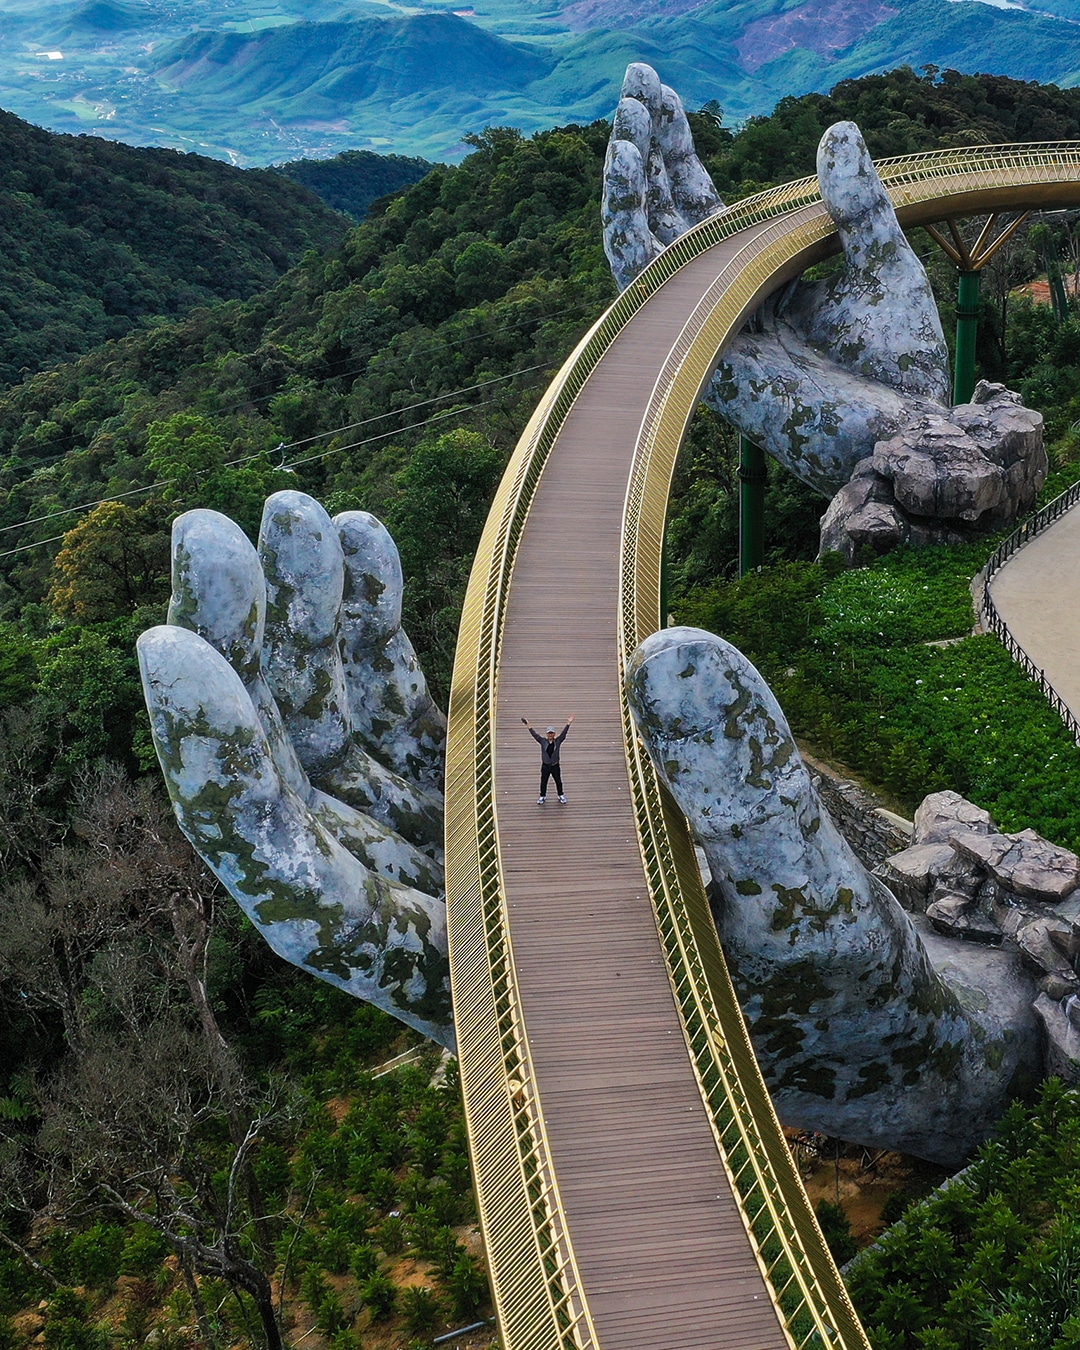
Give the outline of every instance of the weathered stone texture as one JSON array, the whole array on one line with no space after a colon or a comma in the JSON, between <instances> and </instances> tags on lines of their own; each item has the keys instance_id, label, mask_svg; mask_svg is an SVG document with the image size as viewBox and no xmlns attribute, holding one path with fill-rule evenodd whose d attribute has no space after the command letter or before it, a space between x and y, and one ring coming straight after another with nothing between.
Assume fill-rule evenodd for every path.
<instances>
[{"instance_id":1,"label":"weathered stone texture","mask_svg":"<svg viewBox=\"0 0 1080 1350\"><path fill-rule=\"evenodd\" d=\"M1031 982L1015 955L972 944L972 954L949 965L965 972L958 984L936 967L923 936L886 888L857 860L822 806L780 708L760 675L731 644L700 630L671 627L652 636L637 650L628 670L628 690L636 722L659 772L685 812L712 871L715 920L759 1056L784 1122L944 1161L957 1161L986 1133L1008 1098L1013 1075L1030 1068L1036 1052Z\"/></svg>"},{"instance_id":2,"label":"weathered stone texture","mask_svg":"<svg viewBox=\"0 0 1080 1350\"><path fill-rule=\"evenodd\" d=\"M1012 520L1032 503L1046 471L1041 419L1001 386L980 384L970 405L950 409L947 350L928 277L902 231L857 126L843 121L826 130L818 149L818 177L824 202L838 229L845 266L823 280L797 280L770 298L726 347L704 400L780 463L833 501L823 521L821 547L855 559L866 549L879 553L904 542L917 546L957 540ZM622 290L657 256L661 248L721 205L696 155L680 104L648 65L629 66L609 145L603 201L604 246L616 280Z\"/></svg>"},{"instance_id":3,"label":"weathered stone texture","mask_svg":"<svg viewBox=\"0 0 1080 1350\"><path fill-rule=\"evenodd\" d=\"M174 524L173 589L168 624L142 634L138 649L154 738L178 821L188 838L280 954L449 1045L452 1039L441 859L441 798L434 786L443 720L429 696L400 623L400 569L394 547L374 518L345 522L345 554L336 527L313 499L292 491L269 498L264 516L260 556L236 524L214 511L183 514ZM396 773L357 743L353 709L368 703L386 718L387 739L411 776ZM360 532L372 543L363 557L365 598L345 589L346 554ZM345 778L347 794L332 791Z\"/></svg>"}]
</instances>

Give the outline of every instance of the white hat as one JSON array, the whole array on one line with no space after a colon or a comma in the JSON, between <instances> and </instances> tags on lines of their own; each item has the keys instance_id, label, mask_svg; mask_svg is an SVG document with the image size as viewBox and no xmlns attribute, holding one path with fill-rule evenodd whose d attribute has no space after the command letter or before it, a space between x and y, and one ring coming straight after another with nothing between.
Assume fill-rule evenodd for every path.
<instances>
[{"instance_id":1,"label":"white hat","mask_svg":"<svg viewBox=\"0 0 1080 1350\"><path fill-rule=\"evenodd\" d=\"M547 733L554 733L556 729L554 726L549 725L547 728Z\"/></svg>"}]
</instances>

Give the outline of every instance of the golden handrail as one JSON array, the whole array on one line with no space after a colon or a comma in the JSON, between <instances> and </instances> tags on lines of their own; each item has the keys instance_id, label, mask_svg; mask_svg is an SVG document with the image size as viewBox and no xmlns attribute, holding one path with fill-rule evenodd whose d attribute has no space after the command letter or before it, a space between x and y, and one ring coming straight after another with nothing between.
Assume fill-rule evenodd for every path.
<instances>
[{"instance_id":1,"label":"golden handrail","mask_svg":"<svg viewBox=\"0 0 1080 1350\"><path fill-rule=\"evenodd\" d=\"M669 481L687 422L724 344L772 289L838 247L835 228L823 209L816 180L805 179L747 198L690 230L661 253L586 334L545 393L515 450L488 517L469 581L458 642L450 706L447 758L446 860L452 971L460 1063L474 1174L503 1345L509 1350L581 1350L598 1345L553 1172L522 1019L501 883L492 740L494 731L501 632L517 547L544 463L569 410L615 338L672 275L716 244L766 220L774 222L728 265L696 306L659 379L636 447L623 533L620 662L658 625L660 553ZM699 1087L751 1241L793 1347L867 1345L806 1201L748 1040L704 897L685 821L657 780L623 702L626 750L643 861ZM886 161L877 166L904 224L913 225L977 211L1080 203L1080 144L1070 142L938 151Z\"/></svg>"}]
</instances>

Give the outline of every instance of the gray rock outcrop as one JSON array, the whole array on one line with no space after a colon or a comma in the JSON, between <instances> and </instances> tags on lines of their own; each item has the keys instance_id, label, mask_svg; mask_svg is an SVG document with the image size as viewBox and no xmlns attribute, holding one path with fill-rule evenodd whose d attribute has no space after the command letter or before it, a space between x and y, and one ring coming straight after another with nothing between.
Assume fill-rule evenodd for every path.
<instances>
[{"instance_id":1,"label":"gray rock outcrop","mask_svg":"<svg viewBox=\"0 0 1080 1350\"><path fill-rule=\"evenodd\" d=\"M827 130L819 146L817 168L823 201L837 225L844 256L844 268L822 281L797 280L771 298L726 346L704 400L768 453L833 502L823 522L822 546L854 559L863 550L883 551L902 542L918 545L952 541L1011 520L1030 505L1046 471L1041 419L1000 386L980 386L973 403L950 409L946 347L929 280L900 227L857 126L840 122ZM649 67L629 66L608 149L602 212L605 250L620 290L626 287L674 237L723 207L695 154L681 106Z\"/></svg>"},{"instance_id":2,"label":"gray rock outcrop","mask_svg":"<svg viewBox=\"0 0 1080 1350\"><path fill-rule=\"evenodd\" d=\"M948 419L937 412L917 415L890 439L876 443L871 454L856 466L851 480L834 495L821 522L820 550L837 551L854 562L866 548L879 554L904 543L917 546L961 541L972 533L995 529L1032 509L1048 468L1041 415L1023 406L1018 396L1000 385L979 382L971 403L952 408Z\"/></svg>"}]
</instances>

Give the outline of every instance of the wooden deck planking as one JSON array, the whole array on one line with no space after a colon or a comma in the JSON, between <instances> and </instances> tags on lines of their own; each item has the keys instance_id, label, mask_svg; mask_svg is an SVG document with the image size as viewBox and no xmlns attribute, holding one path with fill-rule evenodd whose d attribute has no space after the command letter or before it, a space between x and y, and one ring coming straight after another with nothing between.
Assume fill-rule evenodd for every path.
<instances>
[{"instance_id":1,"label":"wooden deck planking","mask_svg":"<svg viewBox=\"0 0 1080 1350\"><path fill-rule=\"evenodd\" d=\"M601 1350L779 1350L787 1344L727 1181L691 1067L664 963L638 849L623 748L616 639L621 528L627 477L644 408L665 355L729 246L720 246L673 278L617 340L588 382L550 454L519 547L502 640L496 737L496 806L511 939L539 1097L572 1242ZM519 720L526 715L541 733L549 722L560 729L571 712L577 716L562 752L568 806L559 806L552 784L545 807L536 806L540 752Z\"/></svg>"}]
</instances>

